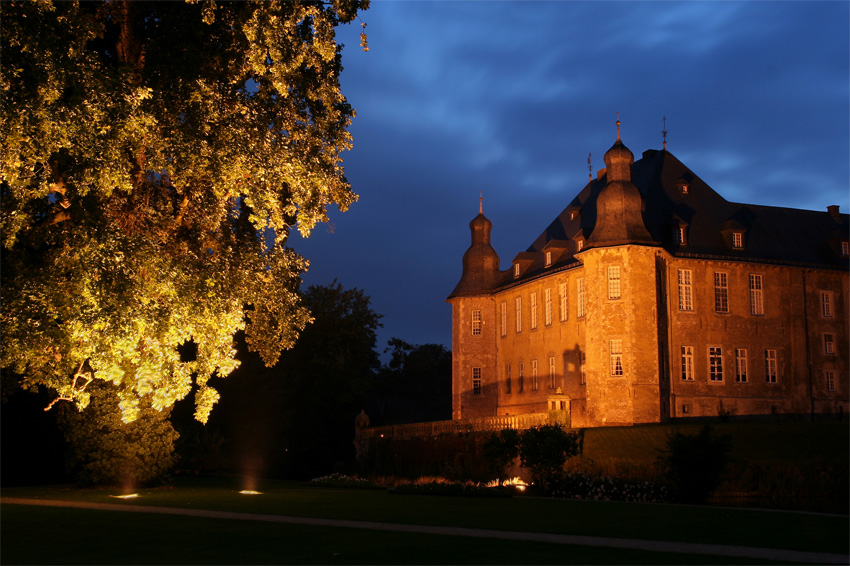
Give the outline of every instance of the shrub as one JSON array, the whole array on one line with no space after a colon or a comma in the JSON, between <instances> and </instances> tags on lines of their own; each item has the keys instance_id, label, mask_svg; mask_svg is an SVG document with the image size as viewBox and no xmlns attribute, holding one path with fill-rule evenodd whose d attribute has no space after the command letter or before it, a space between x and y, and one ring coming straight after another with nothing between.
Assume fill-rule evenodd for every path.
<instances>
[{"instance_id":1,"label":"shrub","mask_svg":"<svg viewBox=\"0 0 850 566\"><path fill-rule=\"evenodd\" d=\"M558 425L544 425L525 430L520 435L519 451L522 466L529 470L533 482L543 491L547 491L552 483L564 474L564 465L567 459L579 453L579 435L575 432L568 432Z\"/></svg>"},{"instance_id":2,"label":"shrub","mask_svg":"<svg viewBox=\"0 0 850 566\"><path fill-rule=\"evenodd\" d=\"M666 448L659 458L666 471L675 499L683 503L705 504L714 489L720 485L723 472L728 462L728 454L731 449L731 437L727 435L717 435L710 425L706 425L695 435L688 435L676 430L667 435Z\"/></svg>"},{"instance_id":3,"label":"shrub","mask_svg":"<svg viewBox=\"0 0 850 566\"><path fill-rule=\"evenodd\" d=\"M519 444L520 436L518 431L514 429L504 429L497 433L492 433L486 440L483 445L482 451L484 457L490 466L492 471L497 477L500 483L507 475L506 470L512 464L514 460L519 454Z\"/></svg>"}]
</instances>

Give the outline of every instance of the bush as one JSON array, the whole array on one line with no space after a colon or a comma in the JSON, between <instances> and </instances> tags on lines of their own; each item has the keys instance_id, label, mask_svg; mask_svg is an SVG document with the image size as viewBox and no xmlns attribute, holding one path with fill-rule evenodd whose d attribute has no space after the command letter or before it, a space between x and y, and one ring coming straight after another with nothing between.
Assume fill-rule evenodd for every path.
<instances>
[{"instance_id":1,"label":"bush","mask_svg":"<svg viewBox=\"0 0 850 566\"><path fill-rule=\"evenodd\" d=\"M492 471L497 477L501 484L502 479L507 477L507 469L519 454L520 433L514 429L504 429L497 433L493 433L486 440L483 445L482 451L484 457L490 466Z\"/></svg>"},{"instance_id":2,"label":"bush","mask_svg":"<svg viewBox=\"0 0 850 566\"><path fill-rule=\"evenodd\" d=\"M717 435L710 425L706 425L695 435L686 435L677 430L667 435L666 448L659 458L666 471L675 499L683 503L705 504L712 492L720 485L723 472L728 462L728 454L731 450L731 437L727 435Z\"/></svg>"},{"instance_id":3,"label":"bush","mask_svg":"<svg viewBox=\"0 0 850 566\"><path fill-rule=\"evenodd\" d=\"M568 458L578 454L580 445L578 433L565 431L560 425L544 425L525 430L520 435L519 451L522 466L529 470L532 480L541 490L545 491L564 474L564 465Z\"/></svg>"}]
</instances>

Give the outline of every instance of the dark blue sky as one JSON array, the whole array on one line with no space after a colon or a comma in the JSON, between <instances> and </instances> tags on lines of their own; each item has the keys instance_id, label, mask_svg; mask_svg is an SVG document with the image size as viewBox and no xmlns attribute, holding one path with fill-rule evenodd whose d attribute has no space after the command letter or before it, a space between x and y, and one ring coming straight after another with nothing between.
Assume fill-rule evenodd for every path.
<instances>
[{"instance_id":1,"label":"dark blue sky","mask_svg":"<svg viewBox=\"0 0 850 566\"><path fill-rule=\"evenodd\" d=\"M328 284L335 278L346 288L358 287L371 297L374 310L384 315L379 348L392 336L417 344L432 342L451 346L451 308L444 300L460 278L462 256L470 241L468 222L477 214L479 191L484 193L484 211L493 223L493 244L504 267L532 242L588 181L587 153L592 153L593 172L604 167L602 156L616 139L616 112L620 113L623 141L638 158L645 149L662 149L662 116L667 116L668 150L729 201L820 210L837 203L845 213L850 207L850 2L782 1L733 2L375 1L364 14L370 52L359 50L360 25L342 27L338 38L344 43L342 89L358 113L353 125L354 149L344 154L346 174L360 200L344 215L333 209L329 226L319 226L307 241L294 237L290 243L311 262L306 284Z\"/></svg>"}]
</instances>

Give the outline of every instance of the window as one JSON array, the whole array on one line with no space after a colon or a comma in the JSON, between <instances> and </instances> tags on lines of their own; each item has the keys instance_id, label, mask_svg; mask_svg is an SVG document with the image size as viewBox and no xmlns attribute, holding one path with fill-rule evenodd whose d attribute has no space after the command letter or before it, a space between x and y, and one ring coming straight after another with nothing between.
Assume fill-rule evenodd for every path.
<instances>
[{"instance_id":1,"label":"window","mask_svg":"<svg viewBox=\"0 0 850 566\"><path fill-rule=\"evenodd\" d=\"M576 241L577 252L582 250L583 248L584 241L581 239L580 239Z\"/></svg>"},{"instance_id":2,"label":"window","mask_svg":"<svg viewBox=\"0 0 850 566\"><path fill-rule=\"evenodd\" d=\"M545 266L547 267L551 266L552 262L552 252L550 251L546 251L545 254Z\"/></svg>"},{"instance_id":3,"label":"window","mask_svg":"<svg viewBox=\"0 0 850 566\"><path fill-rule=\"evenodd\" d=\"M689 185L686 183L681 183L680 188L681 186L681 192L683 195L687 195L689 192Z\"/></svg>"},{"instance_id":4,"label":"window","mask_svg":"<svg viewBox=\"0 0 850 566\"><path fill-rule=\"evenodd\" d=\"M735 249L743 249L743 234L739 232L732 232L732 247Z\"/></svg>"},{"instance_id":5,"label":"window","mask_svg":"<svg viewBox=\"0 0 850 566\"><path fill-rule=\"evenodd\" d=\"M610 266L607 268L608 278L608 299L621 299L621 289L620 266Z\"/></svg>"},{"instance_id":6,"label":"window","mask_svg":"<svg viewBox=\"0 0 850 566\"><path fill-rule=\"evenodd\" d=\"M850 255L850 242L845 241L841 241L841 254L842 256L846 256Z\"/></svg>"},{"instance_id":7,"label":"window","mask_svg":"<svg viewBox=\"0 0 850 566\"><path fill-rule=\"evenodd\" d=\"M722 347L709 347L708 351L709 359L709 380L712 382L723 382Z\"/></svg>"},{"instance_id":8,"label":"window","mask_svg":"<svg viewBox=\"0 0 850 566\"><path fill-rule=\"evenodd\" d=\"M548 326L552 324L552 305L551 288L544 289L544 323Z\"/></svg>"},{"instance_id":9,"label":"window","mask_svg":"<svg viewBox=\"0 0 850 566\"><path fill-rule=\"evenodd\" d=\"M736 349L736 382L741 383L746 383L748 380L748 372L747 349Z\"/></svg>"},{"instance_id":10,"label":"window","mask_svg":"<svg viewBox=\"0 0 850 566\"><path fill-rule=\"evenodd\" d=\"M674 229L674 233L675 243L679 245L685 245L686 241L686 228L683 226L675 226Z\"/></svg>"},{"instance_id":11,"label":"window","mask_svg":"<svg viewBox=\"0 0 850 566\"><path fill-rule=\"evenodd\" d=\"M835 390L835 372L830 370L825 372L825 376L826 386L827 391L834 392Z\"/></svg>"},{"instance_id":12,"label":"window","mask_svg":"<svg viewBox=\"0 0 850 566\"><path fill-rule=\"evenodd\" d=\"M524 363L520 363L519 365L518 386L518 390L521 394L524 390Z\"/></svg>"},{"instance_id":13,"label":"window","mask_svg":"<svg viewBox=\"0 0 850 566\"><path fill-rule=\"evenodd\" d=\"M568 318L568 286L566 282L559 284L560 313L560 321L566 321Z\"/></svg>"},{"instance_id":14,"label":"window","mask_svg":"<svg viewBox=\"0 0 850 566\"><path fill-rule=\"evenodd\" d=\"M776 350L767 349L765 352L765 377L767 383L776 383L777 379L777 363Z\"/></svg>"},{"instance_id":15,"label":"window","mask_svg":"<svg viewBox=\"0 0 850 566\"><path fill-rule=\"evenodd\" d=\"M679 310L686 311L693 311L692 293L692 271L690 270L678 269L678 276L679 300Z\"/></svg>"},{"instance_id":16,"label":"window","mask_svg":"<svg viewBox=\"0 0 850 566\"><path fill-rule=\"evenodd\" d=\"M515 329L517 333L521 332L522 328L522 302L521 297L516 297L515 301L516 317L516 327Z\"/></svg>"},{"instance_id":17,"label":"window","mask_svg":"<svg viewBox=\"0 0 850 566\"><path fill-rule=\"evenodd\" d=\"M510 364L506 365L505 374L506 375L505 380L505 388L506 394L512 394L512 385L511 368Z\"/></svg>"},{"instance_id":18,"label":"window","mask_svg":"<svg viewBox=\"0 0 850 566\"><path fill-rule=\"evenodd\" d=\"M834 354L834 335L831 333L826 333L823 335L824 351L825 354Z\"/></svg>"},{"instance_id":19,"label":"window","mask_svg":"<svg viewBox=\"0 0 850 566\"><path fill-rule=\"evenodd\" d=\"M548 363L549 367L549 386L552 390L556 387L555 366L555 357L549 357Z\"/></svg>"},{"instance_id":20,"label":"window","mask_svg":"<svg viewBox=\"0 0 850 566\"><path fill-rule=\"evenodd\" d=\"M682 346L682 381L694 381L694 346Z\"/></svg>"},{"instance_id":21,"label":"window","mask_svg":"<svg viewBox=\"0 0 850 566\"><path fill-rule=\"evenodd\" d=\"M515 263L514 266L514 277L519 277L520 273L520 265L519 263Z\"/></svg>"},{"instance_id":22,"label":"window","mask_svg":"<svg viewBox=\"0 0 850 566\"><path fill-rule=\"evenodd\" d=\"M482 391L481 367L472 367L472 383L473 395L481 395Z\"/></svg>"},{"instance_id":23,"label":"window","mask_svg":"<svg viewBox=\"0 0 850 566\"><path fill-rule=\"evenodd\" d=\"M714 275L715 312L720 313L729 313L728 296L728 290L727 273L721 272L715 272Z\"/></svg>"},{"instance_id":24,"label":"window","mask_svg":"<svg viewBox=\"0 0 850 566\"><path fill-rule=\"evenodd\" d=\"M538 388L538 363L536 359L532 360L532 390L537 392Z\"/></svg>"},{"instance_id":25,"label":"window","mask_svg":"<svg viewBox=\"0 0 850 566\"><path fill-rule=\"evenodd\" d=\"M507 335L507 307L506 302L502 301L500 305L500 328L501 336L504 337Z\"/></svg>"},{"instance_id":26,"label":"window","mask_svg":"<svg viewBox=\"0 0 850 566\"><path fill-rule=\"evenodd\" d=\"M833 292L821 292L821 298L822 316L828 318L833 316Z\"/></svg>"},{"instance_id":27,"label":"window","mask_svg":"<svg viewBox=\"0 0 850 566\"><path fill-rule=\"evenodd\" d=\"M481 335L482 319L481 310L476 309L472 311L472 335Z\"/></svg>"},{"instance_id":28,"label":"window","mask_svg":"<svg viewBox=\"0 0 850 566\"><path fill-rule=\"evenodd\" d=\"M609 345L610 353L610 366L611 376L624 376L622 353L622 340L616 339L618 340L610 340Z\"/></svg>"},{"instance_id":29,"label":"window","mask_svg":"<svg viewBox=\"0 0 850 566\"><path fill-rule=\"evenodd\" d=\"M537 293L530 293L531 323L531 329L537 329L538 325L538 318L537 297Z\"/></svg>"},{"instance_id":30,"label":"window","mask_svg":"<svg viewBox=\"0 0 850 566\"><path fill-rule=\"evenodd\" d=\"M580 384L586 384L586 353L581 351L580 356Z\"/></svg>"},{"instance_id":31,"label":"window","mask_svg":"<svg viewBox=\"0 0 850 566\"><path fill-rule=\"evenodd\" d=\"M749 278L750 300L751 315L764 315L763 296L763 284L762 275L754 274L750 274Z\"/></svg>"},{"instance_id":32,"label":"window","mask_svg":"<svg viewBox=\"0 0 850 566\"><path fill-rule=\"evenodd\" d=\"M576 282L577 288L577 317L585 317L585 297L584 282L584 278L578 278Z\"/></svg>"},{"instance_id":33,"label":"window","mask_svg":"<svg viewBox=\"0 0 850 566\"><path fill-rule=\"evenodd\" d=\"M694 381L694 350L693 346L683 346L681 348L681 369L682 371L681 376L683 381Z\"/></svg>"}]
</instances>

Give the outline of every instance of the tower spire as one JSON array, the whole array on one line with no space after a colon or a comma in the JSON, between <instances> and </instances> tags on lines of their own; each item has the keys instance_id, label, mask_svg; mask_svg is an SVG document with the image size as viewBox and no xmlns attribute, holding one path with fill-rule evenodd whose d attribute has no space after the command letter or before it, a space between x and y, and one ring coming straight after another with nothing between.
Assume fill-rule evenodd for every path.
<instances>
[{"instance_id":1,"label":"tower spire","mask_svg":"<svg viewBox=\"0 0 850 566\"><path fill-rule=\"evenodd\" d=\"M483 191L480 192L479 203L479 214L483 214Z\"/></svg>"},{"instance_id":2,"label":"tower spire","mask_svg":"<svg viewBox=\"0 0 850 566\"><path fill-rule=\"evenodd\" d=\"M588 167L589 173L589 181L592 181L592 168L591 161L592 153L589 152L587 160Z\"/></svg>"},{"instance_id":3,"label":"tower spire","mask_svg":"<svg viewBox=\"0 0 850 566\"><path fill-rule=\"evenodd\" d=\"M620 141L620 127L621 123L619 117L619 112L617 112L617 119L616 123L617 129L617 141Z\"/></svg>"},{"instance_id":4,"label":"tower spire","mask_svg":"<svg viewBox=\"0 0 850 566\"><path fill-rule=\"evenodd\" d=\"M662 131L663 139L663 148L666 152L667 146L667 142L666 138L668 132L666 128L666 116L664 116L663 119L663 127Z\"/></svg>"}]
</instances>

